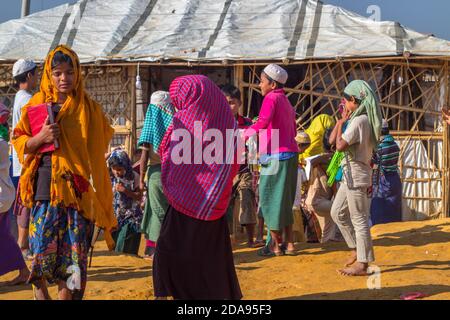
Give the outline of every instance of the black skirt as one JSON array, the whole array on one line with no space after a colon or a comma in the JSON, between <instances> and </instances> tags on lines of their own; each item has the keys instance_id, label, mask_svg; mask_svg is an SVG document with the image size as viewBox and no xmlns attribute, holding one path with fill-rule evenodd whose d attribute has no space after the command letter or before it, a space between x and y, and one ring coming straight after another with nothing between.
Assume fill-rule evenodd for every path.
<instances>
[{"instance_id":1,"label":"black skirt","mask_svg":"<svg viewBox=\"0 0 450 320\"><path fill-rule=\"evenodd\" d=\"M169 206L161 227L160 237L158 239L153 264L153 281L155 297L171 297L175 299L190 300L194 299L205 300L209 299L220 300L237 300L243 298L240 288L234 265L231 243L227 223L225 216L215 221L204 221L192 218L177 211L173 207Z\"/></svg>"}]
</instances>

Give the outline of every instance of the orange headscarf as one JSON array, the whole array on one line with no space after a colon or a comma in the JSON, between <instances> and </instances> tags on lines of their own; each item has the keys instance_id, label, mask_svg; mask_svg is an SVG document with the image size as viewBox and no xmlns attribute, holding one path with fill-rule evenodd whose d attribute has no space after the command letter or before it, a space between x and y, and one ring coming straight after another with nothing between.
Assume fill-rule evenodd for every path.
<instances>
[{"instance_id":1,"label":"orange headscarf","mask_svg":"<svg viewBox=\"0 0 450 320\"><path fill-rule=\"evenodd\" d=\"M76 208L83 216L105 230L105 239L110 249L115 245L110 233L112 228L117 225L112 206L112 189L104 155L114 132L103 112L101 106L90 98L84 89L84 82L78 57L74 51L62 44L48 54L45 63L39 92L32 97L28 104L23 107L21 118L14 131L12 141L23 167L20 179L20 194L23 204L29 208L33 207L34 191L34 181L41 156L39 153L25 155L25 147L27 142L32 136L27 112L29 107L44 103L58 101L58 93L51 79L51 64L55 53L59 51L71 57L74 73L74 90L67 98L56 118L61 131L59 139L60 148L52 153L52 176L50 194L50 205L55 207L60 206Z\"/></svg>"}]
</instances>

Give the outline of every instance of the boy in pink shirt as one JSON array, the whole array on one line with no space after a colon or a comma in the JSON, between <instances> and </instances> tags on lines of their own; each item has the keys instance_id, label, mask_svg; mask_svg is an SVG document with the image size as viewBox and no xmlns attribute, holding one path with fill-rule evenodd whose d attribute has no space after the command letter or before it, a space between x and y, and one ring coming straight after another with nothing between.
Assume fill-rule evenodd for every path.
<instances>
[{"instance_id":1,"label":"boy in pink shirt","mask_svg":"<svg viewBox=\"0 0 450 320\"><path fill-rule=\"evenodd\" d=\"M259 134L260 146L260 161L262 166L259 189L260 199L260 207L267 226L270 231L270 237L273 241L260 251L260 255L269 256L286 254L291 255L295 254L292 236L292 228L293 222L292 207L294 202L297 179L297 158L299 150L295 140L296 134L296 125L294 109L285 95L283 89L288 77L287 72L278 65L270 64L263 71L261 75L260 89L264 98L258 121L244 132L244 137L249 137L255 134ZM281 236L283 229L286 235L286 245L283 251Z\"/></svg>"}]
</instances>

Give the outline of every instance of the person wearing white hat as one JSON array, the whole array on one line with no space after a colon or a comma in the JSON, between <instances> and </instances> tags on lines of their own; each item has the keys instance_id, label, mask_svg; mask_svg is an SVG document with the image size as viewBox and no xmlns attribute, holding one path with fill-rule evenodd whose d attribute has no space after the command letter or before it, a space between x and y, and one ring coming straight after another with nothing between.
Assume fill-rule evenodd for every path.
<instances>
[{"instance_id":1,"label":"person wearing white hat","mask_svg":"<svg viewBox=\"0 0 450 320\"><path fill-rule=\"evenodd\" d=\"M259 133L261 170L259 187L260 203L260 208L266 224L270 232L270 237L273 241L268 240L266 246L257 253L260 255L265 256L284 255L282 254L295 255L292 232L293 220L292 209L294 202L297 183L297 162L299 149L295 138L297 134L296 126L295 111L285 94L283 88L287 81L288 77L287 71L275 64L269 64L262 72L259 87L264 98L257 122L243 132L245 139ZM286 238L283 246L281 235L284 231Z\"/></svg>"},{"instance_id":2,"label":"person wearing white hat","mask_svg":"<svg viewBox=\"0 0 450 320\"><path fill-rule=\"evenodd\" d=\"M21 108L28 103L32 96L32 92L36 89L38 79L37 66L32 60L24 59L19 59L13 66L12 75L19 89L15 96L13 110L13 114L12 125L14 130L21 117ZM28 229L30 213L29 209L15 204L17 214L18 236L18 243L25 258L29 256ZM17 187L22 168L16 152L13 148L12 160L13 172L13 182L16 188Z\"/></svg>"}]
</instances>

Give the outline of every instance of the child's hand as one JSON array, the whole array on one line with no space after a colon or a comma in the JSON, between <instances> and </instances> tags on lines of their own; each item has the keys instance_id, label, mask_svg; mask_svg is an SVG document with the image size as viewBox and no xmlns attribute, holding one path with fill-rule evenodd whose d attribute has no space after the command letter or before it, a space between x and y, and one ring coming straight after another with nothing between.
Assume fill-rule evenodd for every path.
<instances>
[{"instance_id":1,"label":"child's hand","mask_svg":"<svg viewBox=\"0 0 450 320\"><path fill-rule=\"evenodd\" d=\"M146 183L145 185L145 181L140 181L140 183L139 188L142 193L147 190Z\"/></svg>"},{"instance_id":2,"label":"child's hand","mask_svg":"<svg viewBox=\"0 0 450 320\"><path fill-rule=\"evenodd\" d=\"M126 191L126 188L122 185L124 184L119 183L117 184L116 185L116 190L117 192L121 192L122 193Z\"/></svg>"}]
</instances>

